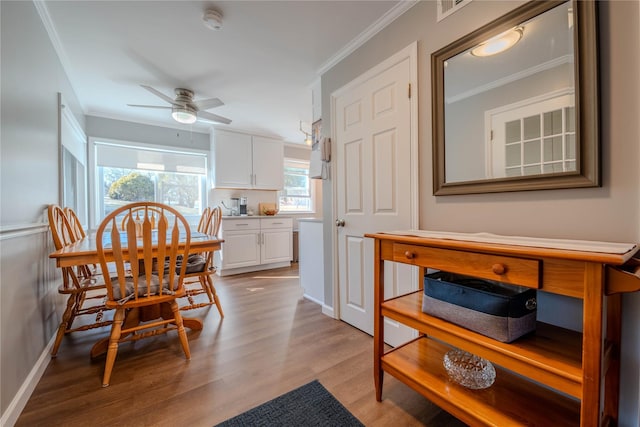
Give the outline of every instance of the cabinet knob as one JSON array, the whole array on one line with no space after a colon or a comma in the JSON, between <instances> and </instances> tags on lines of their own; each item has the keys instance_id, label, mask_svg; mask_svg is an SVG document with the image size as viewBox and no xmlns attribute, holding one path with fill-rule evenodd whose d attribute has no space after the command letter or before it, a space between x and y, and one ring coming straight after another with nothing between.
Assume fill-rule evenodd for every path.
<instances>
[{"instance_id":1,"label":"cabinet knob","mask_svg":"<svg viewBox=\"0 0 640 427\"><path fill-rule=\"evenodd\" d=\"M507 269L505 265L503 264L497 263L492 266L492 271L497 275L502 275L506 273Z\"/></svg>"},{"instance_id":2,"label":"cabinet knob","mask_svg":"<svg viewBox=\"0 0 640 427\"><path fill-rule=\"evenodd\" d=\"M415 254L415 253L410 251L406 251L404 254L407 259L414 259L416 255Z\"/></svg>"}]
</instances>

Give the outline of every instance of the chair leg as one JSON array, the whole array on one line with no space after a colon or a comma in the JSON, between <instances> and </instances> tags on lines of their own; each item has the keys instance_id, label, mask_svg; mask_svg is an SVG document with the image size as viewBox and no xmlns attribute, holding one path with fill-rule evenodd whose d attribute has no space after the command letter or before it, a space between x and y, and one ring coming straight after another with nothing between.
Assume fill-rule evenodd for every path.
<instances>
[{"instance_id":1,"label":"chair leg","mask_svg":"<svg viewBox=\"0 0 640 427\"><path fill-rule=\"evenodd\" d=\"M208 287L209 276L207 275L205 276L199 276L199 281L202 288L207 294L210 303L214 303L214 296L209 286Z\"/></svg>"},{"instance_id":2,"label":"chair leg","mask_svg":"<svg viewBox=\"0 0 640 427\"><path fill-rule=\"evenodd\" d=\"M213 294L213 298L218 310L221 317L222 318L224 318L224 315L221 304L214 285L213 280L210 275L206 276L207 283L211 293Z\"/></svg>"},{"instance_id":3,"label":"chair leg","mask_svg":"<svg viewBox=\"0 0 640 427\"><path fill-rule=\"evenodd\" d=\"M121 335L121 330L125 315L125 310L122 308L117 308L114 315L105 363L105 367L102 386L105 387L109 386L110 377L113 369L117 353L119 340Z\"/></svg>"},{"instance_id":4,"label":"chair leg","mask_svg":"<svg viewBox=\"0 0 640 427\"><path fill-rule=\"evenodd\" d=\"M75 309L76 295L70 294L67 300L67 305L63 314L62 317L51 352L51 357L56 357L58 349L65 334L67 330L70 326L70 320Z\"/></svg>"},{"instance_id":5,"label":"chair leg","mask_svg":"<svg viewBox=\"0 0 640 427\"><path fill-rule=\"evenodd\" d=\"M81 308L84 303L85 297L85 292L80 292L73 295L74 301L73 309L70 312L69 317L67 321L67 330L71 329L74 322Z\"/></svg>"},{"instance_id":6,"label":"chair leg","mask_svg":"<svg viewBox=\"0 0 640 427\"><path fill-rule=\"evenodd\" d=\"M184 327L182 318L180 314L180 308L177 301L173 300L170 305L174 318L183 351L187 360L190 360L191 356L186 331Z\"/></svg>"}]
</instances>

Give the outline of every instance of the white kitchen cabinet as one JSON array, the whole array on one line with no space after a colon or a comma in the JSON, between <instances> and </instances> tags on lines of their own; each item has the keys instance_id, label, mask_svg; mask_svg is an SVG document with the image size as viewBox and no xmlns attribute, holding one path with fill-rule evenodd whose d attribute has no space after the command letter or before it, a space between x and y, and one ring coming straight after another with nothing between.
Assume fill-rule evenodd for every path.
<instances>
[{"instance_id":1,"label":"white kitchen cabinet","mask_svg":"<svg viewBox=\"0 0 640 427\"><path fill-rule=\"evenodd\" d=\"M224 221L224 218L221 224L220 235L224 240L219 256L219 267L222 269L230 269L251 266L260 264L260 248L258 244L260 237L260 219L248 219Z\"/></svg>"},{"instance_id":2,"label":"white kitchen cabinet","mask_svg":"<svg viewBox=\"0 0 640 427\"><path fill-rule=\"evenodd\" d=\"M262 263L290 262L293 256L292 239L292 222L291 218L270 218L268 219L261 219L261 259Z\"/></svg>"},{"instance_id":3,"label":"white kitchen cabinet","mask_svg":"<svg viewBox=\"0 0 640 427\"><path fill-rule=\"evenodd\" d=\"M264 218L252 217L224 217L221 224L220 235L224 242L221 249L215 257L218 274L222 276L260 270L289 266L292 259L292 219L273 217Z\"/></svg>"},{"instance_id":4,"label":"white kitchen cabinet","mask_svg":"<svg viewBox=\"0 0 640 427\"><path fill-rule=\"evenodd\" d=\"M231 188L281 190L284 184L284 143L278 140L246 134L215 129L211 137L214 188Z\"/></svg>"}]
</instances>

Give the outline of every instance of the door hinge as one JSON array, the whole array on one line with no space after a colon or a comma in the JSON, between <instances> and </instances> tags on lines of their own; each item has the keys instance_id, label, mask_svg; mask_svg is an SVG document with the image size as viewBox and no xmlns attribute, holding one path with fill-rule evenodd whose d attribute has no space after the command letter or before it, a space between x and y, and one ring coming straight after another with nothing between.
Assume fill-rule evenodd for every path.
<instances>
[{"instance_id":1,"label":"door hinge","mask_svg":"<svg viewBox=\"0 0 640 427\"><path fill-rule=\"evenodd\" d=\"M410 100L411 96L411 83L409 83L408 86L408 97Z\"/></svg>"},{"instance_id":2,"label":"door hinge","mask_svg":"<svg viewBox=\"0 0 640 427\"><path fill-rule=\"evenodd\" d=\"M492 129L490 132L490 140L493 141L494 137L494 132Z\"/></svg>"}]
</instances>

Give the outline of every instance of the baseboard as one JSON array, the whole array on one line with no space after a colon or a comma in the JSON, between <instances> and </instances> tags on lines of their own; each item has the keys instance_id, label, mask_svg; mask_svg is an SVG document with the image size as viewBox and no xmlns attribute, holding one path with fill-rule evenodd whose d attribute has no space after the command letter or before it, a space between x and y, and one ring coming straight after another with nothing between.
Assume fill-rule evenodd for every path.
<instances>
[{"instance_id":1,"label":"baseboard","mask_svg":"<svg viewBox=\"0 0 640 427\"><path fill-rule=\"evenodd\" d=\"M288 267L292 266L290 261L286 261L284 262L255 265L251 266L234 268L230 269L221 269L219 266L217 269L217 274L222 277L226 276L239 274L266 270L278 268Z\"/></svg>"},{"instance_id":2,"label":"baseboard","mask_svg":"<svg viewBox=\"0 0 640 427\"><path fill-rule=\"evenodd\" d=\"M324 307L324 306L323 302L307 294L303 294L303 297L308 300L320 305Z\"/></svg>"},{"instance_id":3,"label":"baseboard","mask_svg":"<svg viewBox=\"0 0 640 427\"><path fill-rule=\"evenodd\" d=\"M6 427L10 427L14 426L17 420L28 401L30 397L45 371L51 358L50 354L57 334L53 334L53 336L44 349L41 355L25 380L5 411L0 419L0 426Z\"/></svg>"},{"instance_id":4,"label":"baseboard","mask_svg":"<svg viewBox=\"0 0 640 427\"><path fill-rule=\"evenodd\" d=\"M333 307L330 307L324 304L322 304L322 313L332 318L336 319L335 314Z\"/></svg>"}]
</instances>

